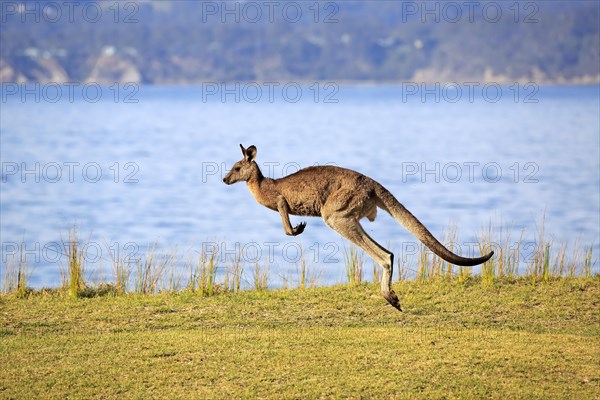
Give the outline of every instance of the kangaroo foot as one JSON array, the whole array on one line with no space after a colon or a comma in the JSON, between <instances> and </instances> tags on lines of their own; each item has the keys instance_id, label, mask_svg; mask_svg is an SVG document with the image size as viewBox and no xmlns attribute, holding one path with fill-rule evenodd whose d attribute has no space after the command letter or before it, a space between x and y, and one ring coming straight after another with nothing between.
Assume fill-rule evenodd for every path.
<instances>
[{"instance_id":1,"label":"kangaroo foot","mask_svg":"<svg viewBox=\"0 0 600 400\"><path fill-rule=\"evenodd\" d=\"M386 294L384 294L384 298L394 307L400 311L402 311L399 299L393 290L392 290Z\"/></svg>"},{"instance_id":2,"label":"kangaroo foot","mask_svg":"<svg viewBox=\"0 0 600 400\"><path fill-rule=\"evenodd\" d=\"M292 229L292 236L296 236L301 234L304 230L306 226L306 222L302 222Z\"/></svg>"}]
</instances>

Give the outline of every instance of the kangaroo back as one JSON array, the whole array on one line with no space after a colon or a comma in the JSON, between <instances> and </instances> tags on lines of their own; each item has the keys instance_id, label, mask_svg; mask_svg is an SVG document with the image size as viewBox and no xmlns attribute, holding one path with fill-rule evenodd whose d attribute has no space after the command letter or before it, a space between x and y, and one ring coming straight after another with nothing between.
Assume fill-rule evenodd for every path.
<instances>
[{"instance_id":1,"label":"kangaroo back","mask_svg":"<svg viewBox=\"0 0 600 400\"><path fill-rule=\"evenodd\" d=\"M427 247L437 255L448 262L456 265L465 266L472 266L481 264L490 259L494 255L493 251L484 256L476 258L468 258L459 256L453 253L440 243L418 219L409 211L386 189L382 186L378 185L376 192L378 199L378 206L387 212L408 230Z\"/></svg>"}]
</instances>

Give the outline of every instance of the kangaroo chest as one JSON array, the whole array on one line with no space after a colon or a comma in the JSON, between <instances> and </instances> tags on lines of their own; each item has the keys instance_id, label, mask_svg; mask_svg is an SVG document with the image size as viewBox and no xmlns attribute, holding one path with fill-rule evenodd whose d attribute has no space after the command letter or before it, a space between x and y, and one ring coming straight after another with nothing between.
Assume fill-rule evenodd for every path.
<instances>
[{"instance_id":1,"label":"kangaroo chest","mask_svg":"<svg viewBox=\"0 0 600 400\"><path fill-rule=\"evenodd\" d=\"M263 187L257 183L248 183L248 187L252 195L258 203L264 206L273 210L277 210L277 203L276 199L277 197L273 191Z\"/></svg>"}]
</instances>

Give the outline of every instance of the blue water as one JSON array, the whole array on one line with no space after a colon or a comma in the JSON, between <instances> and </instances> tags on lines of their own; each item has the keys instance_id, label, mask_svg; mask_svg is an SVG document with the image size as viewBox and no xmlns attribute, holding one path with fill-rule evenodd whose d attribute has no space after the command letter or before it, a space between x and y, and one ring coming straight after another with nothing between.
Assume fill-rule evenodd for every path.
<instances>
[{"instance_id":1,"label":"blue water","mask_svg":"<svg viewBox=\"0 0 600 400\"><path fill-rule=\"evenodd\" d=\"M277 214L257 204L244 184L225 186L221 178L241 156L239 144L258 146L258 161L265 175L280 177L306 166L332 164L355 169L381 182L436 235L443 237L444 228L456 224L463 254L473 256L471 243L487 225L512 227L516 240L523 230L524 240L534 241L545 212L545 234L556 243L600 243L600 99L598 87L546 87L534 93L530 88L503 87L499 101L477 90L471 100L464 92L458 101L451 90L436 95L409 95L404 86L343 86L337 91L320 83L318 99L315 87L304 86L298 100L276 88L270 100L265 87L258 102L253 87L240 88L236 94L208 96L202 87L140 87L138 92L121 86L118 100L114 98L116 88L102 88L102 98L94 103L77 93L71 100L64 94L56 103L52 94L28 95L3 93L1 117L2 180L0 189L2 260L2 276L7 258L22 248L31 271L30 283L36 287L58 285L65 260L56 250L70 227L78 226L82 242L89 242L87 274L90 280L111 278L109 250L139 258L148 244L157 241L160 250L170 254L175 251L182 266L203 248L212 249L218 243L221 269L226 267L236 249L242 250L248 272L256 261L269 267L273 287L294 271L300 243L310 266L323 285L343 281L344 248L349 245L318 218L291 217L293 225L305 219L309 223L302 236L286 237ZM415 238L382 212L374 223L364 222L365 229L382 244L398 253L410 253Z\"/></svg>"}]
</instances>

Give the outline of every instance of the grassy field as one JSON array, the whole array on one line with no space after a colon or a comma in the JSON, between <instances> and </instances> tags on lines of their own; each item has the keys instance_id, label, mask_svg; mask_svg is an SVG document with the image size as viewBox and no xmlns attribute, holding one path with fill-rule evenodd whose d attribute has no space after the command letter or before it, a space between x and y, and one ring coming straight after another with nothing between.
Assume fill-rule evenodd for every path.
<instances>
[{"instance_id":1,"label":"grassy field","mask_svg":"<svg viewBox=\"0 0 600 400\"><path fill-rule=\"evenodd\" d=\"M0 296L0 398L83 398L408 398L493 398L600 399L600 276L589 278L559 278L533 284L531 279L521 278L486 284L476 277L461 283L456 280L411 281L394 284L406 312L399 313L379 296L377 287L371 284L307 289L235 292L205 297L189 294L126 295L71 299L65 291L39 292L22 299L8 293Z\"/></svg>"}]
</instances>

